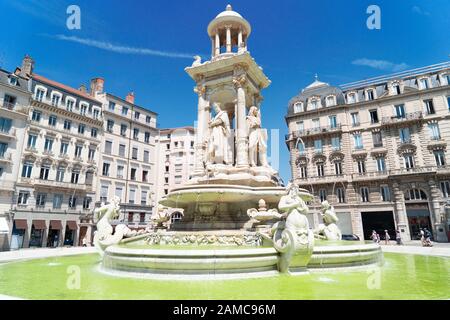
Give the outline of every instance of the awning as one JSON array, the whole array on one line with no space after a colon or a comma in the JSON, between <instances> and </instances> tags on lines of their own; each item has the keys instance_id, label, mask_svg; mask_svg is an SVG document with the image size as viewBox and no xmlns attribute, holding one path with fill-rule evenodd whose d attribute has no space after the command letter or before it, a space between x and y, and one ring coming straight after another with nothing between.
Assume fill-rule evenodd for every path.
<instances>
[{"instance_id":1,"label":"awning","mask_svg":"<svg viewBox=\"0 0 450 320\"><path fill-rule=\"evenodd\" d=\"M5 217L1 217L0 220L0 234L9 234L9 227L8 222L7 222Z\"/></svg>"},{"instance_id":2,"label":"awning","mask_svg":"<svg viewBox=\"0 0 450 320\"><path fill-rule=\"evenodd\" d=\"M21 229L26 230L28 228L27 221L28 220L22 219L18 219L14 220L15 222L15 228L17 229Z\"/></svg>"},{"instance_id":3,"label":"awning","mask_svg":"<svg viewBox=\"0 0 450 320\"><path fill-rule=\"evenodd\" d=\"M77 221L67 221L67 228L69 228L71 230L77 230L78 226L76 222Z\"/></svg>"},{"instance_id":4,"label":"awning","mask_svg":"<svg viewBox=\"0 0 450 320\"><path fill-rule=\"evenodd\" d=\"M34 229L40 230L43 230L47 228L45 221L46 220L33 220L32 225L33 223Z\"/></svg>"},{"instance_id":5,"label":"awning","mask_svg":"<svg viewBox=\"0 0 450 320\"><path fill-rule=\"evenodd\" d=\"M62 224L60 220L51 220L50 223L50 229L55 230L62 230Z\"/></svg>"}]
</instances>

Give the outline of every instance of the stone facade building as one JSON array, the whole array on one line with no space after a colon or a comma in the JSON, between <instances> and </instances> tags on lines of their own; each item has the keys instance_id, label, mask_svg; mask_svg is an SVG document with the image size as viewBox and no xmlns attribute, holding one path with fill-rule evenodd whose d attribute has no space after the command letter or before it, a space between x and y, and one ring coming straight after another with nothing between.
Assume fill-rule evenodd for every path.
<instances>
[{"instance_id":1,"label":"stone facade building","mask_svg":"<svg viewBox=\"0 0 450 320\"><path fill-rule=\"evenodd\" d=\"M383 77L360 81L339 87L332 86L317 80L303 90L289 102L286 120L289 132L285 139L290 152L290 162L293 180L302 187L312 191L316 198L313 208L317 209L320 202L326 199L334 205L340 219L340 224L344 233L353 233L368 240L373 229L383 235L386 228L394 239L396 229L400 230L403 240L416 239L420 228L428 228L433 234L434 240L448 242L449 218L445 212L444 207L450 196L450 157L447 149L450 138L450 63L443 63ZM317 213L311 217L317 225L319 219Z\"/></svg>"}]
</instances>

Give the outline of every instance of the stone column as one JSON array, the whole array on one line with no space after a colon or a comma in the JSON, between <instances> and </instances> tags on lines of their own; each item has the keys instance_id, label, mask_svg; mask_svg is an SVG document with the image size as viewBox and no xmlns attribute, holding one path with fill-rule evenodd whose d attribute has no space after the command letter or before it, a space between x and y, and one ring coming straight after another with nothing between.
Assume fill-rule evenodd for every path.
<instances>
[{"instance_id":1,"label":"stone column","mask_svg":"<svg viewBox=\"0 0 450 320\"><path fill-rule=\"evenodd\" d=\"M231 44L231 26L226 26L226 52L229 53L231 52L232 45Z\"/></svg>"},{"instance_id":2,"label":"stone column","mask_svg":"<svg viewBox=\"0 0 450 320\"><path fill-rule=\"evenodd\" d=\"M430 193L430 215L432 227L433 228L434 240L438 242L449 242L446 234L446 224L444 211L440 205L440 191L434 179L430 179L428 182Z\"/></svg>"},{"instance_id":3,"label":"stone column","mask_svg":"<svg viewBox=\"0 0 450 320\"><path fill-rule=\"evenodd\" d=\"M205 147L205 136L208 123L206 112L207 112L208 103L206 99L206 87L202 83L198 83L197 87L193 89L198 95L198 116L197 123L196 144L195 163L194 167L194 171L195 175L203 175L204 171Z\"/></svg>"},{"instance_id":4,"label":"stone column","mask_svg":"<svg viewBox=\"0 0 450 320\"><path fill-rule=\"evenodd\" d=\"M397 230L399 228L402 241L410 241L411 237L408 222L406 209L404 201L404 197L403 193L400 189L399 184L395 182L393 185L394 201L395 203L394 208L397 225Z\"/></svg>"},{"instance_id":5,"label":"stone column","mask_svg":"<svg viewBox=\"0 0 450 320\"><path fill-rule=\"evenodd\" d=\"M215 39L215 56L221 55L220 54L220 41L219 30L216 30Z\"/></svg>"},{"instance_id":6,"label":"stone column","mask_svg":"<svg viewBox=\"0 0 450 320\"><path fill-rule=\"evenodd\" d=\"M211 37L211 56L214 57L215 55L215 42L214 37Z\"/></svg>"},{"instance_id":7,"label":"stone column","mask_svg":"<svg viewBox=\"0 0 450 320\"><path fill-rule=\"evenodd\" d=\"M248 133L246 119L246 98L244 86L247 80L243 68L238 66L235 70L235 77L233 78L233 82L235 86L237 99L236 100L236 112L237 110L236 119L237 124L236 133L236 167L249 167L248 150Z\"/></svg>"},{"instance_id":8,"label":"stone column","mask_svg":"<svg viewBox=\"0 0 450 320\"><path fill-rule=\"evenodd\" d=\"M241 47L243 40L242 28L239 29L238 38L238 48L242 48Z\"/></svg>"}]
</instances>

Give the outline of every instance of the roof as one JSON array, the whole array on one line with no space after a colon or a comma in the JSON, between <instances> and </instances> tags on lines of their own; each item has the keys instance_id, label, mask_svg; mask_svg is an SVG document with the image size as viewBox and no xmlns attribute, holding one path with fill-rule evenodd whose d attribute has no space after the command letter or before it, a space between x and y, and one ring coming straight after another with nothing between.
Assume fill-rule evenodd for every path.
<instances>
[{"instance_id":1,"label":"roof","mask_svg":"<svg viewBox=\"0 0 450 320\"><path fill-rule=\"evenodd\" d=\"M147 112L151 113L156 116L159 114L149 109L140 106L130 102L118 96L114 95L110 93L106 93L107 96L111 98L115 99L121 102L121 103L125 103L134 107L135 108L137 108Z\"/></svg>"},{"instance_id":2,"label":"roof","mask_svg":"<svg viewBox=\"0 0 450 320\"><path fill-rule=\"evenodd\" d=\"M160 129L160 132L166 134L171 133L177 130L187 130L193 132L195 131L195 128L192 126L186 126L182 127L170 128Z\"/></svg>"},{"instance_id":3,"label":"roof","mask_svg":"<svg viewBox=\"0 0 450 320\"><path fill-rule=\"evenodd\" d=\"M67 92L77 95L95 102L100 104L101 102L96 99L90 95L79 90L68 86L64 84L55 81L34 73L32 76L33 79L47 84L64 90Z\"/></svg>"},{"instance_id":4,"label":"roof","mask_svg":"<svg viewBox=\"0 0 450 320\"><path fill-rule=\"evenodd\" d=\"M224 11L220 13L216 16L216 19L222 17L229 17L231 16L236 17L243 18L240 14L232 10L232 6L229 4L228 4L225 11Z\"/></svg>"},{"instance_id":5,"label":"roof","mask_svg":"<svg viewBox=\"0 0 450 320\"><path fill-rule=\"evenodd\" d=\"M218 14L209 24L207 30L209 35L212 36L215 34L215 29L219 26L224 26L224 23L242 27L244 28L244 32L248 37L251 32L251 27L248 21L242 17L243 16L233 10L230 4L228 4L225 11Z\"/></svg>"},{"instance_id":6,"label":"roof","mask_svg":"<svg viewBox=\"0 0 450 320\"><path fill-rule=\"evenodd\" d=\"M28 87L27 80L18 75L14 75L13 73L9 72L6 70L0 69L0 83L1 83L22 91L29 92ZM18 85L16 86L12 86L9 82L9 77L12 76L16 77L18 81Z\"/></svg>"}]
</instances>

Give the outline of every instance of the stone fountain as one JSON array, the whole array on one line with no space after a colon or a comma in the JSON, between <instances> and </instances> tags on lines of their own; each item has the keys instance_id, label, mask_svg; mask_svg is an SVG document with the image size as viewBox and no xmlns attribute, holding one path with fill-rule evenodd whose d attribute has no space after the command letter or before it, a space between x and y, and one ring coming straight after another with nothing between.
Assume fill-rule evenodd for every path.
<instances>
[{"instance_id":1,"label":"stone fountain","mask_svg":"<svg viewBox=\"0 0 450 320\"><path fill-rule=\"evenodd\" d=\"M158 228L151 232L139 235L132 235L123 227L118 228L124 237L111 234L111 229L97 231L111 237L111 241L102 240L109 245L100 246L104 252L103 268L109 271L144 274L196 275L201 274L258 274L266 272L293 272L326 265L337 267L371 264L379 261L380 250L378 246L359 244L343 248L330 246L315 250L315 237L321 239L337 234L330 206L324 210L324 225L314 232L310 228L307 217L309 210L306 203L314 198L308 191L291 184L284 186L276 171L269 164L267 154L268 131L262 127L261 106L262 99L261 91L270 85L270 81L247 50L247 42L251 32L250 24L229 6L208 25L208 33L212 41L212 59L203 63L197 55L193 64L185 69L196 84L194 90L198 97L194 174L188 183L172 190L159 204L165 207L184 209L184 216L170 231L162 227L164 222L171 218L157 211Z\"/></svg>"}]
</instances>

